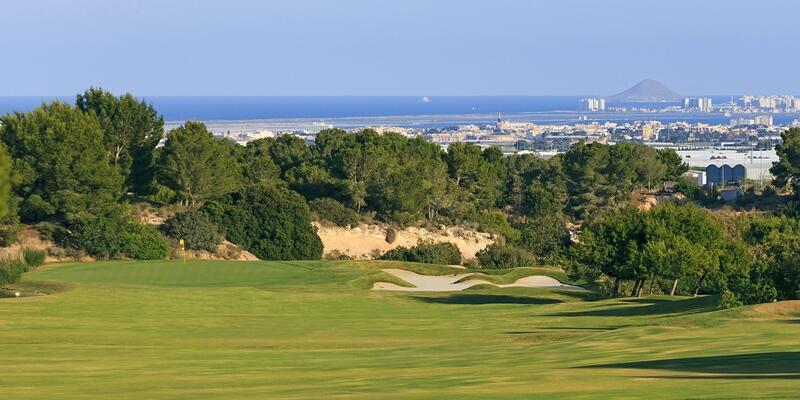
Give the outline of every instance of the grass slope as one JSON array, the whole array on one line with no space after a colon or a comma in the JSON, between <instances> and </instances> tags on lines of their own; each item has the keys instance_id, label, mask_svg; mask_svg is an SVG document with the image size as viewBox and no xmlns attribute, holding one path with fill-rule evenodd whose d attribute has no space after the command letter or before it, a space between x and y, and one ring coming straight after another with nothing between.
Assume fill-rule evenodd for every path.
<instances>
[{"instance_id":1,"label":"grass slope","mask_svg":"<svg viewBox=\"0 0 800 400\"><path fill-rule=\"evenodd\" d=\"M456 282L462 282L473 279L481 279L497 285L513 284L518 280L525 277L538 275L551 277L563 283L568 283L569 279L563 270L554 268L543 268L524 267L505 270L493 270L481 271L472 275L460 279ZM476 271L471 269L471 272Z\"/></svg>"},{"instance_id":2,"label":"grass slope","mask_svg":"<svg viewBox=\"0 0 800 400\"><path fill-rule=\"evenodd\" d=\"M335 398L354 399L509 399L532 398L565 399L640 399L795 398L800 390L800 352L796 346L800 331L800 305L786 303L714 312L716 299L710 297L625 299L587 303L576 293L520 288L473 290L457 293L400 293L367 291L352 283L375 274L381 263L301 262L176 262L111 262L59 266L25 274L23 286L63 288L58 294L0 301L0 388L14 399L66 398L85 399L249 399L256 398L301 399Z\"/></svg>"}]
</instances>

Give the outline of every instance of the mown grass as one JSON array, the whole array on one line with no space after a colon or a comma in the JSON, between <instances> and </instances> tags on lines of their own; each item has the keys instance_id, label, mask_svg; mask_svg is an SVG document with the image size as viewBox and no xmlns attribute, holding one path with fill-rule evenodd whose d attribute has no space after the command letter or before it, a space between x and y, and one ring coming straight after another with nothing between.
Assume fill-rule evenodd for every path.
<instances>
[{"instance_id":1,"label":"mown grass","mask_svg":"<svg viewBox=\"0 0 800 400\"><path fill-rule=\"evenodd\" d=\"M469 270L475 274L460 279L456 282L463 282L472 279L480 279L498 285L512 284L518 280L526 277L538 275L551 277L563 283L567 283L570 281L567 275L563 270L555 268L545 268L524 267L505 270Z\"/></svg>"},{"instance_id":2,"label":"mown grass","mask_svg":"<svg viewBox=\"0 0 800 400\"><path fill-rule=\"evenodd\" d=\"M349 282L352 287L360 289L372 289L376 282L391 283L403 287L412 288L416 286L394 275L381 271L377 271L357 278Z\"/></svg>"},{"instance_id":3,"label":"mown grass","mask_svg":"<svg viewBox=\"0 0 800 400\"><path fill-rule=\"evenodd\" d=\"M781 303L731 310L717 310L714 297L682 298L662 297L585 302L581 293L544 289L512 288L473 289L457 293L422 293L369 291L351 283L378 273L381 263L314 262L177 262L110 262L49 267L24 275L22 286L67 288L52 295L0 300L0 388L14 399L68 398L83 399L240 399L263 398L288 399L509 399L532 398L565 399L721 399L734 398L795 399L800 389L800 368L797 345L800 329L797 304Z\"/></svg>"}]
</instances>

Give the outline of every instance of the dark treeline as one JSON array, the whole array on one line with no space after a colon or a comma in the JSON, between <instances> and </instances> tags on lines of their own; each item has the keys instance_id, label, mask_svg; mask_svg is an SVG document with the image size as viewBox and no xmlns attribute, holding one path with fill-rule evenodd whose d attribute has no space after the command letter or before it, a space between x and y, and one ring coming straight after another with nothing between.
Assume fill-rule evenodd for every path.
<instances>
[{"instance_id":1,"label":"dark treeline","mask_svg":"<svg viewBox=\"0 0 800 400\"><path fill-rule=\"evenodd\" d=\"M700 191L680 177L688 168L673 150L655 150L642 144L577 143L566 153L545 160L532 154L504 156L498 148L481 148L473 144L455 143L446 149L422 139L366 130L350 133L336 129L319 132L313 145L291 135L253 141L244 146L214 137L201 122L191 122L165 133L163 119L151 105L128 94L118 97L94 87L77 97L75 104L50 103L31 112L6 115L0 119L0 213L3 243L11 242L15 223L34 224L59 243L101 257L162 258L170 251L162 234L186 240L186 247L211 250L224 237L265 259L319 258L323 248L310 222L312 216L341 226L376 220L397 226L425 223L467 225L496 234L503 240L482 255L500 268L529 259L542 264L569 265L575 275L612 282L611 295L650 293L729 293L744 302L797 297L799 288L792 289L789 250L780 247L775 236L795 234L794 219L776 221L763 217L725 218L699 208L680 206L658 207L648 213L625 207L635 191L650 191L675 181L684 193ZM800 169L800 129L786 132L778 151L782 161L773 168L777 185L796 188ZM161 231L136 223L125 210L128 203L144 201L160 205L179 205L185 212L168 221ZM582 226L578 240L571 238L567 226ZM747 297L756 286L766 294Z\"/></svg>"}]
</instances>

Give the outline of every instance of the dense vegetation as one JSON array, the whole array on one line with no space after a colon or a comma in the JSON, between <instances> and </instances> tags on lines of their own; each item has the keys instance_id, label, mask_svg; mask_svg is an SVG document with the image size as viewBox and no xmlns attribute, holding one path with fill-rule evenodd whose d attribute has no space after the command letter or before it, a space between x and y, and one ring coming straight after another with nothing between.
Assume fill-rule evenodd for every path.
<instances>
[{"instance_id":1,"label":"dense vegetation","mask_svg":"<svg viewBox=\"0 0 800 400\"><path fill-rule=\"evenodd\" d=\"M203 123L189 121L165 134L163 119L152 106L130 95L117 97L95 87L78 96L75 105L58 102L45 104L31 112L5 115L0 121L0 241L9 244L16 222L53 225L52 238L59 244L99 258L130 257L140 259L165 258L170 251L162 233L133 221L126 209L130 201L146 201L157 206L173 205L186 211L167 221L160 231L174 242L183 239L189 249L213 250L223 237L264 259L318 259L322 253L321 242L310 222L313 217L342 227L376 219L396 227L426 223L432 225L462 224L496 235L499 243L479 253L478 260L486 268L505 268L538 264L568 265L573 273L605 282L609 295L653 293L721 293L742 303L800 297L795 244L798 240L797 219L799 202L785 202L774 217L764 212L743 216L727 216L680 203L644 211L628 207L633 194L658 188L666 181L677 182L676 189L700 205L718 207L718 191L706 191L680 178L687 168L675 152L636 144L579 143L563 154L546 160L533 154L503 155L498 148L484 148L468 143L455 143L444 149L421 138L364 130L350 133L337 129L321 131L311 145L292 135L256 140L243 146L213 137ZM781 161L772 168L777 190L800 194L800 129L789 129L777 151ZM444 245L430 249L426 246L390 252L386 258L433 260L423 250L445 250ZM780 197L774 189L759 194L751 190L740 201L741 206L758 207ZM451 253L442 259L454 261Z\"/></svg>"},{"instance_id":2,"label":"dense vegetation","mask_svg":"<svg viewBox=\"0 0 800 400\"><path fill-rule=\"evenodd\" d=\"M458 247L451 243L435 243L428 241L421 241L415 245L410 247L400 246L386 252L380 259L444 265L459 265L462 261L462 255Z\"/></svg>"}]
</instances>

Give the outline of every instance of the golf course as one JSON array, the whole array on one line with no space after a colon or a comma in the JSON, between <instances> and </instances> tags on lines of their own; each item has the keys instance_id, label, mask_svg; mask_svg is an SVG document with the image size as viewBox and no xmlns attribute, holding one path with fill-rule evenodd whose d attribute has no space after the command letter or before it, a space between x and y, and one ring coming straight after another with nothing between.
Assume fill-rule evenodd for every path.
<instances>
[{"instance_id":1,"label":"golf course","mask_svg":"<svg viewBox=\"0 0 800 400\"><path fill-rule=\"evenodd\" d=\"M50 265L26 274L15 287L30 296L0 299L0 387L6 397L17 399L321 399L512 399L535 398L560 399L796 399L800 391L800 302L784 302L719 310L717 296L684 297L661 296L594 301L592 291L553 288L499 287L483 284L452 292L371 290L376 281L409 287L408 283L381 269L405 269L424 275L453 275L465 271L450 267L395 262L359 261L251 262L178 260L147 262L125 261ZM564 273L554 269L549 275L565 282ZM487 280L507 284L500 272ZM526 274L511 270L514 281Z\"/></svg>"}]
</instances>

